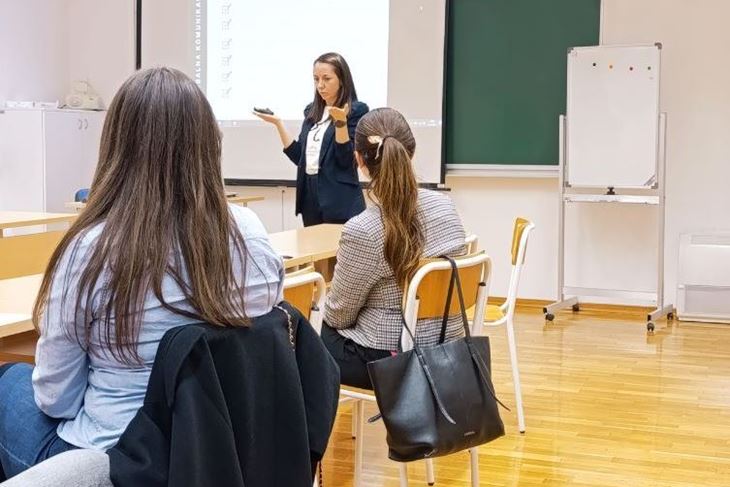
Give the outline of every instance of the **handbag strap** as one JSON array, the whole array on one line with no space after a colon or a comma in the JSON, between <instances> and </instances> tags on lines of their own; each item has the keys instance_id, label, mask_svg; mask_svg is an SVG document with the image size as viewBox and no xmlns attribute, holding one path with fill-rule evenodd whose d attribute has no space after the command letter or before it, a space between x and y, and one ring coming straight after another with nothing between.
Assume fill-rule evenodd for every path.
<instances>
[{"instance_id":1,"label":"handbag strap","mask_svg":"<svg viewBox=\"0 0 730 487\"><path fill-rule=\"evenodd\" d=\"M488 369L473 348L465 307L462 289L457 267L454 259L448 256L441 256L449 261L452 268L451 282L449 288L449 293L447 297L447 303L442 324L442 333L445 339L445 324L448 319L448 312L450 308L451 297L453 293L454 281L460 306L460 312L465 333L465 340L471 357L485 386L495 400L504 408L510 410L496 397L496 393L490 385L491 381L491 375ZM423 356L421 348L417 343L413 334L408 326L402 313L401 314L403 327L411 338L413 345L413 349L426 378L428 384L437 406L440 412L445 419L452 424L457 424L448 412L439 393L429 367ZM376 420L375 417L370 420Z\"/></svg>"},{"instance_id":2,"label":"handbag strap","mask_svg":"<svg viewBox=\"0 0 730 487\"><path fill-rule=\"evenodd\" d=\"M451 307L455 278L455 273L452 267L452 271L449 284L445 306L442 319L442 323L439 340L439 344L445 343L446 332L449 316L449 312Z\"/></svg>"},{"instance_id":3,"label":"handbag strap","mask_svg":"<svg viewBox=\"0 0 730 487\"><path fill-rule=\"evenodd\" d=\"M449 261L452 268L452 277L456 282L457 295L459 300L461 315L465 333L465 341L471 357L481 377L483 382L487 389L498 404L508 411L511 411L498 398L491 384L491 375L489 369L484 362L482 358L478 355L474 349L468 324L468 320L466 313L462 288L457 266L453 258L446 256L442 256Z\"/></svg>"},{"instance_id":4,"label":"handbag strap","mask_svg":"<svg viewBox=\"0 0 730 487\"><path fill-rule=\"evenodd\" d=\"M438 407L444 418L452 424L456 424L455 420L451 417L446 409L435 385L435 383L427 363L425 361L421 349L417 344L414 336L410 329L407 325L402 315L403 327L411 338L413 345L413 349L416 354L417 358L426 377L430 389Z\"/></svg>"},{"instance_id":5,"label":"handbag strap","mask_svg":"<svg viewBox=\"0 0 730 487\"><path fill-rule=\"evenodd\" d=\"M292 348L295 349L296 345L294 329L291 315L287 309L277 304L272 307L280 310L286 315L287 319L288 334L289 338L289 342Z\"/></svg>"},{"instance_id":6,"label":"handbag strap","mask_svg":"<svg viewBox=\"0 0 730 487\"><path fill-rule=\"evenodd\" d=\"M454 283L456 283L457 294L460 307L460 314L462 319L462 323L466 337L470 338L471 336L468 323L460 278L455 260L451 257L444 254L441 258L445 259L450 263L452 270L450 283L447 295L447 301L442 323L442 332L443 340L445 337L446 323L448 321Z\"/></svg>"}]
</instances>

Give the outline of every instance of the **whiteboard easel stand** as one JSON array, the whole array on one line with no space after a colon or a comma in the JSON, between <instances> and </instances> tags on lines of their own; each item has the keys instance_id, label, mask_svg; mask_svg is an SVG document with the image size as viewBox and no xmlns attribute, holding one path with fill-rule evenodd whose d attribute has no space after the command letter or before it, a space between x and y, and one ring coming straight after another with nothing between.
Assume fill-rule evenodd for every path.
<instances>
[{"instance_id":1,"label":"whiteboard easel stand","mask_svg":"<svg viewBox=\"0 0 730 487\"><path fill-rule=\"evenodd\" d=\"M558 282L558 301L543 308L546 321L553 321L556 312L569 307L576 312L580 309L579 297L584 296L603 297L636 298L638 293L656 303L656 309L647 315L647 331L654 332L655 321L666 315L669 320L674 318L673 304L664 304L664 248L665 226L665 184L666 162L666 113L661 113L659 117L659 159L657 180L655 185L656 195L615 195L612 188L605 194L578 194L565 191L570 187L567 183L567 167L565 152L566 115L559 116L559 184L560 188L559 209ZM657 205L659 213L658 232L658 264L657 289L656 293L590 288L566 287L564 282L565 260L565 213L566 203L581 203L609 203Z\"/></svg>"}]
</instances>

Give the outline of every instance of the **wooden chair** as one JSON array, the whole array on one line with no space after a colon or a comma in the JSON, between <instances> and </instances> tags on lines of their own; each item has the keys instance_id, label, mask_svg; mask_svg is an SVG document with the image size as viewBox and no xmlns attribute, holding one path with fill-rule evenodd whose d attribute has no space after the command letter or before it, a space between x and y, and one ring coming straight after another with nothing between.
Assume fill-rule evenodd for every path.
<instances>
[{"instance_id":1,"label":"wooden chair","mask_svg":"<svg viewBox=\"0 0 730 487\"><path fill-rule=\"evenodd\" d=\"M482 333L481 326L498 326L505 325L511 362L519 429L520 433L525 433L525 423L520 379L518 365L514 327L514 314L518 287L522 269L524 264L529 236L536 225L524 218L517 218L514 225L511 252L511 263L512 267L507 299L500 305L487 305L485 320L479 320L479 327L473 327L476 333ZM482 316L475 312L475 316Z\"/></svg>"},{"instance_id":2,"label":"wooden chair","mask_svg":"<svg viewBox=\"0 0 730 487\"><path fill-rule=\"evenodd\" d=\"M439 318L443 316L451 273L450 263L443 259L425 259L404 291L404 316L406 324L414 335L417 336L417 320ZM489 279L491 272L491 260L487 254L482 252L455 258L462 286L466 308L474 306L478 316L483 316L487 298ZM364 424L364 401L375 402L375 396L358 391L353 391L342 388L341 394L356 399L354 419L356 426L355 465L355 487L359 486L361 474L363 450L362 446L362 431ZM479 486L478 455L476 448L470 449L472 486ZM426 459L426 477L429 485L433 485L435 481L432 459ZM407 463L399 463L401 487L408 487ZM413 344L408 333L402 333L401 344L403 350L410 350ZM458 297L454 296L449 310L451 315L460 313ZM473 331L475 324L471 325Z\"/></svg>"},{"instance_id":3,"label":"wooden chair","mask_svg":"<svg viewBox=\"0 0 730 487\"><path fill-rule=\"evenodd\" d=\"M284 282L284 299L300 311L314 326L318 334L321 333L321 313L314 322L310 319L312 310L322 310L326 286L325 281L322 275L314 271L314 267L310 266L303 269L286 274ZM354 486L359 486L362 467L362 425L364 421L364 408L360 401L366 400L375 402L375 397L365 391L341 388L340 395L340 404L349 402L353 402L352 436L356 440L355 459L355 477ZM318 486L316 480L314 486Z\"/></svg>"},{"instance_id":4,"label":"wooden chair","mask_svg":"<svg viewBox=\"0 0 730 487\"><path fill-rule=\"evenodd\" d=\"M315 272L313 266L308 267L286 274L284 281L284 299L302 313L312 324L315 328L318 334L321 332L321 314L318 320L312 321L312 310L320 311L323 303L326 287L324 279L321 274ZM318 487L318 481L316 477L312 487Z\"/></svg>"},{"instance_id":5,"label":"wooden chair","mask_svg":"<svg viewBox=\"0 0 730 487\"><path fill-rule=\"evenodd\" d=\"M476 234L470 234L465 237L466 251L467 254L475 254L478 250L478 238Z\"/></svg>"},{"instance_id":6,"label":"wooden chair","mask_svg":"<svg viewBox=\"0 0 730 487\"><path fill-rule=\"evenodd\" d=\"M322 309L326 287L324 279L321 274L314 271L313 267L310 266L305 268L285 275L284 284L284 299L301 312L312 324L319 334L321 330L321 315L319 315L317 320L312 320L312 310L318 311Z\"/></svg>"}]
</instances>

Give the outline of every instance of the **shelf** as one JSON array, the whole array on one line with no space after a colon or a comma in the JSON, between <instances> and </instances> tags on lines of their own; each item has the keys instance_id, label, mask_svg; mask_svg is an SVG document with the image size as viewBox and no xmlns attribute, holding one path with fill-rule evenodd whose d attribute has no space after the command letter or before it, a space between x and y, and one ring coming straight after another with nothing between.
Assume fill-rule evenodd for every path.
<instances>
[{"instance_id":1,"label":"shelf","mask_svg":"<svg viewBox=\"0 0 730 487\"><path fill-rule=\"evenodd\" d=\"M564 194L564 201L576 203L615 203L634 204L659 205L659 196L654 196L650 195L646 196L642 195L608 195L604 194L600 195L592 194Z\"/></svg>"}]
</instances>

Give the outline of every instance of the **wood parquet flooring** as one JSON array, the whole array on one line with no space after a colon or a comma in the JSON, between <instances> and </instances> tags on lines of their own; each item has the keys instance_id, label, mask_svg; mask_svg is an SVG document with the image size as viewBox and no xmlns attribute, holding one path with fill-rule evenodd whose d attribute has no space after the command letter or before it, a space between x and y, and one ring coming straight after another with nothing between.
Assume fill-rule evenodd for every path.
<instances>
[{"instance_id":1,"label":"wood parquet flooring","mask_svg":"<svg viewBox=\"0 0 730 487\"><path fill-rule=\"evenodd\" d=\"M518 434L516 412L501 411L507 432L506 436L480 448L480 486L608 486L643 487L730 486L730 325L659 321L654 336L646 335L644 314L590 312L560 313L554 322L547 325L538 310L518 310L516 329L527 429L524 435ZM326 486L352 486L353 467L350 406L342 405L324 462L324 477ZM397 464L388 460L382 421L365 426L363 486L399 486ZM498 395L509 406L515 404L504 329L488 329L492 344L493 376ZM470 485L468 454L464 453L435 459L436 487L465 487ZM411 486L426 485L424 463L409 463L409 477ZM375 405L369 405L365 417L375 414Z\"/></svg>"}]
</instances>

